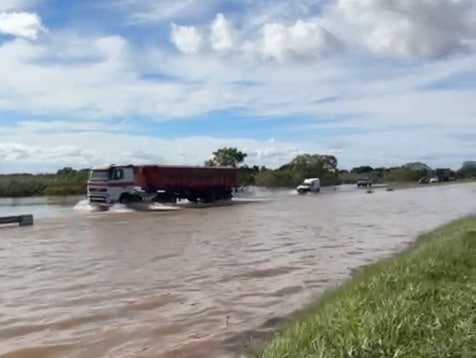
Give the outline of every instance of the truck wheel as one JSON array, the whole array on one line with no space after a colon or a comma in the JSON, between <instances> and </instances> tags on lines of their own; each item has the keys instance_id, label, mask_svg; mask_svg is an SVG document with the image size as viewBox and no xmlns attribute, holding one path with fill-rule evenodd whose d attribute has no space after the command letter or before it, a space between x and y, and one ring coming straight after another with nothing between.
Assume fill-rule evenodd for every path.
<instances>
[{"instance_id":1,"label":"truck wheel","mask_svg":"<svg viewBox=\"0 0 476 358\"><path fill-rule=\"evenodd\" d=\"M229 191L226 190L221 193L220 198L222 200L231 200L233 197L232 193L233 192Z\"/></svg>"},{"instance_id":2,"label":"truck wheel","mask_svg":"<svg viewBox=\"0 0 476 358\"><path fill-rule=\"evenodd\" d=\"M132 195L127 193L123 193L119 199L119 203L123 204L127 204L137 202L135 203L142 201L141 197L137 195Z\"/></svg>"},{"instance_id":3,"label":"truck wheel","mask_svg":"<svg viewBox=\"0 0 476 358\"><path fill-rule=\"evenodd\" d=\"M205 203L210 203L215 201L215 193L213 192L208 192L210 193L206 193L202 198L202 201Z\"/></svg>"},{"instance_id":4,"label":"truck wheel","mask_svg":"<svg viewBox=\"0 0 476 358\"><path fill-rule=\"evenodd\" d=\"M126 204L130 202L130 198L128 194L122 194L119 199L119 203L122 204Z\"/></svg>"}]
</instances>

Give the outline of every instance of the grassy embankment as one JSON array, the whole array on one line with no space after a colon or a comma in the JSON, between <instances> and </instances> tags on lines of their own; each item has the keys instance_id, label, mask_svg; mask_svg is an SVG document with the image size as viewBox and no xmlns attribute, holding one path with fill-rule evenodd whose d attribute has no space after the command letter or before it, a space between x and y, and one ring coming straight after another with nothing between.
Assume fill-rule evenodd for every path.
<instances>
[{"instance_id":1,"label":"grassy embankment","mask_svg":"<svg viewBox=\"0 0 476 358\"><path fill-rule=\"evenodd\" d=\"M280 333L254 356L264 358L333 357L475 357L476 347L476 216L455 221L420 237L411 247L395 256L364 268L357 272L353 278L336 290L328 293L309 307L294 321L285 326Z\"/></svg>"}]
</instances>

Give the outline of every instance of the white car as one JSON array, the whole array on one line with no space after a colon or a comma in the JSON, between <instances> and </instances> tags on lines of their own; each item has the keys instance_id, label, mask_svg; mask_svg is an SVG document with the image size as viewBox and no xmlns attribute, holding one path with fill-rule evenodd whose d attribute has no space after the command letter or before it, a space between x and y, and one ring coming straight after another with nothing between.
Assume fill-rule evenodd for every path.
<instances>
[{"instance_id":1,"label":"white car","mask_svg":"<svg viewBox=\"0 0 476 358\"><path fill-rule=\"evenodd\" d=\"M319 192L320 190L320 179L318 178L306 178L296 189L299 194L309 193L310 192Z\"/></svg>"}]
</instances>

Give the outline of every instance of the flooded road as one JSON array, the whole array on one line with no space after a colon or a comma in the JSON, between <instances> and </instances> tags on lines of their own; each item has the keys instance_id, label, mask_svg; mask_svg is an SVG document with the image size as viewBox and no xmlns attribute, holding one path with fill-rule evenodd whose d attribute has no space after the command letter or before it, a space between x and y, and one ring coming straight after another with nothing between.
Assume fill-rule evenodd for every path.
<instances>
[{"instance_id":1,"label":"flooded road","mask_svg":"<svg viewBox=\"0 0 476 358\"><path fill-rule=\"evenodd\" d=\"M91 212L83 205L76 205L77 198L44 204L44 199L0 200L0 214L35 213L35 225L31 227L0 227L0 357L16 358L83 357L235 357L243 347L243 332L259 333L267 329L266 322L293 312L318 294L347 278L351 269L373 261L403 247L421 233L462 215L476 212L476 184L468 184L439 186L393 191L377 190L372 194L351 188L326 191L316 195L299 196L286 192L263 192L261 200L245 199L227 207L183 208L174 211L138 212L123 209L106 212Z\"/></svg>"}]
</instances>

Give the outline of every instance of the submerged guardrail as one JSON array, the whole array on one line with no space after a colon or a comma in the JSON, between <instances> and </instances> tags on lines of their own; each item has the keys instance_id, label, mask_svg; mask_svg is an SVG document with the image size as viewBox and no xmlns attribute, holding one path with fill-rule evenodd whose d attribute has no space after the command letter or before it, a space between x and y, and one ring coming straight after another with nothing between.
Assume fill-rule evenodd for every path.
<instances>
[{"instance_id":1,"label":"submerged guardrail","mask_svg":"<svg viewBox=\"0 0 476 358\"><path fill-rule=\"evenodd\" d=\"M16 215L10 216L0 217L0 225L5 224L13 224L18 223L20 227L21 226L29 226L33 225L34 221L33 215L29 214L25 215Z\"/></svg>"}]
</instances>

